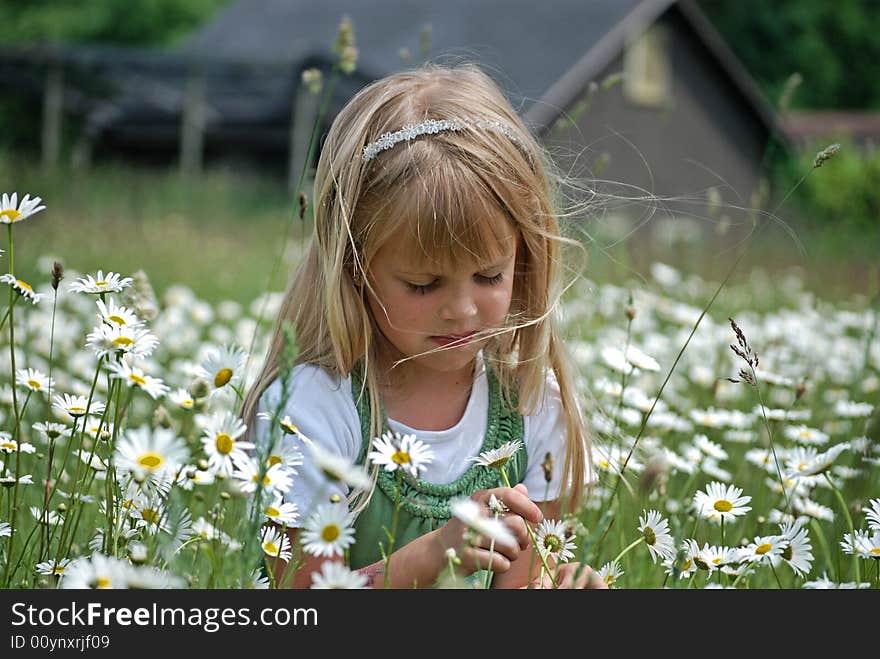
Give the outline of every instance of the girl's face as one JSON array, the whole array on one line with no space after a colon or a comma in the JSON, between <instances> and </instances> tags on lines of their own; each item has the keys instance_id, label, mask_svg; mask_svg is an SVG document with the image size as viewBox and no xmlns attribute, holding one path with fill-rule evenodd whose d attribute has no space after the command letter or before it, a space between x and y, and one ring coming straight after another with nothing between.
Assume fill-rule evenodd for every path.
<instances>
[{"instance_id":1,"label":"girl's face","mask_svg":"<svg viewBox=\"0 0 880 659\"><path fill-rule=\"evenodd\" d=\"M487 263L466 258L455 266L441 266L423 259L418 249L406 248L410 241L403 231L393 234L376 253L369 265L368 276L373 289L368 295L368 302L379 329L390 343L401 355L396 358L415 357L416 364L430 370L453 372L470 367L477 353L490 337L476 338L472 336L477 332L504 327L511 303L519 234L503 220L499 248Z\"/></svg>"}]
</instances>

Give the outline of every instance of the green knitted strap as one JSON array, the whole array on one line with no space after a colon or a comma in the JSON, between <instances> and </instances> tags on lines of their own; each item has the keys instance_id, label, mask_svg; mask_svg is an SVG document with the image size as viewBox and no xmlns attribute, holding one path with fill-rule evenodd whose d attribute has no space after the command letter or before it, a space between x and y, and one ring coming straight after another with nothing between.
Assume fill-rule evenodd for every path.
<instances>
[{"instance_id":1,"label":"green knitted strap","mask_svg":"<svg viewBox=\"0 0 880 659\"><path fill-rule=\"evenodd\" d=\"M454 481L446 484L437 484L418 479L406 474L400 486L400 508L414 516L439 520L447 520L451 517L450 500L459 497L466 497L476 491L504 485L499 469L474 463ZM489 395L487 427L480 453L496 449L508 442L523 439L524 424L522 416L502 403L498 381L491 368L487 368ZM370 403L367 389L359 396L363 381L360 368L356 367L352 372L352 391L360 418L363 442L356 464L363 465L372 442L370 430ZM524 442L505 467L508 478L512 484L520 482L525 476L528 457ZM395 501L398 484L397 474L381 469L377 479L377 486L390 500ZM382 409L382 424L383 432L388 430L387 417Z\"/></svg>"}]
</instances>

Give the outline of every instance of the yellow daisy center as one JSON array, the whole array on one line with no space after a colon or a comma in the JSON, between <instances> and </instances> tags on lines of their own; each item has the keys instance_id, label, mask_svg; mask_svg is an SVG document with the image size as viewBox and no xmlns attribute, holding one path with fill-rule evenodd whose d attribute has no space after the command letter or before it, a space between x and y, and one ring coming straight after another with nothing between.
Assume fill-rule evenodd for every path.
<instances>
[{"instance_id":1,"label":"yellow daisy center","mask_svg":"<svg viewBox=\"0 0 880 659\"><path fill-rule=\"evenodd\" d=\"M338 526L334 524L326 525L322 530L321 535L322 539L326 542L333 542L338 538L340 534L340 530Z\"/></svg>"},{"instance_id":2,"label":"yellow daisy center","mask_svg":"<svg viewBox=\"0 0 880 659\"><path fill-rule=\"evenodd\" d=\"M790 544L783 549L782 553L782 557L786 560L791 560L793 556L793 550Z\"/></svg>"},{"instance_id":3,"label":"yellow daisy center","mask_svg":"<svg viewBox=\"0 0 880 659\"><path fill-rule=\"evenodd\" d=\"M298 428L295 424L291 423L283 423L282 421L281 426L284 431L289 434L298 434Z\"/></svg>"},{"instance_id":4,"label":"yellow daisy center","mask_svg":"<svg viewBox=\"0 0 880 659\"><path fill-rule=\"evenodd\" d=\"M12 451L16 450L16 444L12 442L4 442L0 443L0 448L7 450Z\"/></svg>"},{"instance_id":5,"label":"yellow daisy center","mask_svg":"<svg viewBox=\"0 0 880 659\"><path fill-rule=\"evenodd\" d=\"M267 460L267 466L271 468L271 467L281 463L282 461L281 457L277 455L270 455Z\"/></svg>"},{"instance_id":6,"label":"yellow daisy center","mask_svg":"<svg viewBox=\"0 0 880 659\"><path fill-rule=\"evenodd\" d=\"M146 379L133 373L129 375L129 379L136 383L137 385L142 386L146 386Z\"/></svg>"},{"instance_id":7,"label":"yellow daisy center","mask_svg":"<svg viewBox=\"0 0 880 659\"><path fill-rule=\"evenodd\" d=\"M156 453L151 452L143 454L137 461L137 464L150 470L154 470L161 466L164 461L162 456Z\"/></svg>"},{"instance_id":8,"label":"yellow daisy center","mask_svg":"<svg viewBox=\"0 0 880 659\"><path fill-rule=\"evenodd\" d=\"M733 507L732 503L726 500L719 500L714 503L714 507L716 511L723 512L729 512Z\"/></svg>"},{"instance_id":9,"label":"yellow daisy center","mask_svg":"<svg viewBox=\"0 0 880 659\"><path fill-rule=\"evenodd\" d=\"M94 285L103 287L108 285L108 282L106 281L96 281Z\"/></svg>"},{"instance_id":10,"label":"yellow daisy center","mask_svg":"<svg viewBox=\"0 0 880 659\"><path fill-rule=\"evenodd\" d=\"M159 512L153 509L146 508L142 510L141 515L143 519L149 522L154 523L158 523L159 519Z\"/></svg>"},{"instance_id":11,"label":"yellow daisy center","mask_svg":"<svg viewBox=\"0 0 880 659\"><path fill-rule=\"evenodd\" d=\"M757 547L755 551L757 555L762 555L768 552L772 549L772 545L769 543L763 543Z\"/></svg>"},{"instance_id":12,"label":"yellow daisy center","mask_svg":"<svg viewBox=\"0 0 880 659\"><path fill-rule=\"evenodd\" d=\"M26 282L22 280L18 279L16 279L16 283L22 288L26 289L29 292L33 292L33 288Z\"/></svg>"},{"instance_id":13,"label":"yellow daisy center","mask_svg":"<svg viewBox=\"0 0 880 659\"><path fill-rule=\"evenodd\" d=\"M271 555L279 555L279 548L275 543L271 542L266 542L264 545L265 552Z\"/></svg>"},{"instance_id":14,"label":"yellow daisy center","mask_svg":"<svg viewBox=\"0 0 880 659\"><path fill-rule=\"evenodd\" d=\"M265 513L268 517L276 517L280 515L280 511L277 509L271 506L270 506L266 508Z\"/></svg>"},{"instance_id":15,"label":"yellow daisy center","mask_svg":"<svg viewBox=\"0 0 880 659\"><path fill-rule=\"evenodd\" d=\"M63 573L65 569L65 566L61 565L57 565L52 567L52 573L56 575L59 575Z\"/></svg>"},{"instance_id":16,"label":"yellow daisy center","mask_svg":"<svg viewBox=\"0 0 880 659\"><path fill-rule=\"evenodd\" d=\"M86 412L85 408L76 406L68 407L68 413L73 416L82 415Z\"/></svg>"},{"instance_id":17,"label":"yellow daisy center","mask_svg":"<svg viewBox=\"0 0 880 659\"><path fill-rule=\"evenodd\" d=\"M219 388L228 384L232 377L233 373L232 369L228 368L221 368L216 374L214 380L215 387Z\"/></svg>"},{"instance_id":18,"label":"yellow daisy center","mask_svg":"<svg viewBox=\"0 0 880 659\"><path fill-rule=\"evenodd\" d=\"M8 209L0 212L0 217L5 217L9 218L11 224L19 218L21 214L18 210L14 209Z\"/></svg>"},{"instance_id":19,"label":"yellow daisy center","mask_svg":"<svg viewBox=\"0 0 880 659\"><path fill-rule=\"evenodd\" d=\"M135 342L131 337L120 336L112 340L113 345L127 346L131 345Z\"/></svg>"},{"instance_id":20,"label":"yellow daisy center","mask_svg":"<svg viewBox=\"0 0 880 659\"><path fill-rule=\"evenodd\" d=\"M95 580L95 589L105 589L111 587L111 580L106 577L97 577Z\"/></svg>"},{"instance_id":21,"label":"yellow daisy center","mask_svg":"<svg viewBox=\"0 0 880 659\"><path fill-rule=\"evenodd\" d=\"M880 547L872 547L869 552L871 554L878 556L880 556Z\"/></svg>"},{"instance_id":22,"label":"yellow daisy center","mask_svg":"<svg viewBox=\"0 0 880 659\"><path fill-rule=\"evenodd\" d=\"M643 534L646 544L653 546L656 542L656 535L654 531L651 527L645 527Z\"/></svg>"},{"instance_id":23,"label":"yellow daisy center","mask_svg":"<svg viewBox=\"0 0 880 659\"><path fill-rule=\"evenodd\" d=\"M391 456L391 460L396 464L400 465L404 464L408 464L411 462L409 453L404 451L395 451Z\"/></svg>"},{"instance_id":24,"label":"yellow daisy center","mask_svg":"<svg viewBox=\"0 0 880 659\"><path fill-rule=\"evenodd\" d=\"M226 455L232 451L234 445L234 441L231 436L225 433L219 433L216 435L215 442L216 448L219 453Z\"/></svg>"},{"instance_id":25,"label":"yellow daisy center","mask_svg":"<svg viewBox=\"0 0 880 659\"><path fill-rule=\"evenodd\" d=\"M107 321L108 320L117 324L118 325L124 325L126 324L125 320L121 317L117 315L114 315L107 317Z\"/></svg>"},{"instance_id":26,"label":"yellow daisy center","mask_svg":"<svg viewBox=\"0 0 880 659\"><path fill-rule=\"evenodd\" d=\"M27 381L27 384L33 388L37 389L41 388L41 383L35 380L32 379Z\"/></svg>"},{"instance_id":27,"label":"yellow daisy center","mask_svg":"<svg viewBox=\"0 0 880 659\"><path fill-rule=\"evenodd\" d=\"M549 552L554 553L559 551L562 547L562 542L560 538L555 535L551 534L544 537L543 541L543 545Z\"/></svg>"}]
</instances>

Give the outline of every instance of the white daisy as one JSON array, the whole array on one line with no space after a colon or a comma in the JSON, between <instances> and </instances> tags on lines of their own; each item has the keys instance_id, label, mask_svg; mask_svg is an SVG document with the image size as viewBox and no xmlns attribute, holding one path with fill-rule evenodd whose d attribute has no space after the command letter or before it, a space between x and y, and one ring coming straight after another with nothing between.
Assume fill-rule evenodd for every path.
<instances>
[{"instance_id":1,"label":"white daisy","mask_svg":"<svg viewBox=\"0 0 880 659\"><path fill-rule=\"evenodd\" d=\"M11 196L4 192L0 201L0 223L7 224L11 224L23 221L33 215L47 208L40 204L42 200L38 196L31 199L29 194L25 194L19 205L18 200L17 192L13 192Z\"/></svg>"},{"instance_id":2,"label":"white daisy","mask_svg":"<svg viewBox=\"0 0 880 659\"><path fill-rule=\"evenodd\" d=\"M535 531L535 542L539 550L545 558L552 558L559 562L566 562L575 556L572 550L576 549L575 536L568 534L566 524L559 520L544 519Z\"/></svg>"},{"instance_id":3,"label":"white daisy","mask_svg":"<svg viewBox=\"0 0 880 659\"><path fill-rule=\"evenodd\" d=\"M498 448L483 452L478 456L469 460L483 466L497 468L503 467L517 452L523 446L523 442L518 439L513 441L508 441Z\"/></svg>"},{"instance_id":4,"label":"white daisy","mask_svg":"<svg viewBox=\"0 0 880 659\"><path fill-rule=\"evenodd\" d=\"M660 364L652 357L633 345L629 345L625 354L626 361L633 366L641 370L652 371L660 371Z\"/></svg>"},{"instance_id":5,"label":"white daisy","mask_svg":"<svg viewBox=\"0 0 880 659\"><path fill-rule=\"evenodd\" d=\"M280 525L290 527L294 525L298 518L298 506L294 503L288 502L284 502L282 496L277 496L271 503L263 507L262 512L269 521L273 521Z\"/></svg>"},{"instance_id":6,"label":"white daisy","mask_svg":"<svg viewBox=\"0 0 880 659\"><path fill-rule=\"evenodd\" d=\"M52 440L56 440L62 437L69 437L71 430L70 428L63 424L52 422L39 422L32 425L33 429L37 431L46 443Z\"/></svg>"},{"instance_id":7,"label":"white daisy","mask_svg":"<svg viewBox=\"0 0 880 659\"><path fill-rule=\"evenodd\" d=\"M610 561L601 567L596 573L605 581L609 588L613 588L615 584L624 573L620 565L617 561Z\"/></svg>"},{"instance_id":8,"label":"white daisy","mask_svg":"<svg viewBox=\"0 0 880 659\"><path fill-rule=\"evenodd\" d=\"M266 555L288 562L292 555L290 541L286 534L282 535L279 529L272 526L266 526L262 528L261 539L261 546Z\"/></svg>"},{"instance_id":9,"label":"white daisy","mask_svg":"<svg viewBox=\"0 0 880 659\"><path fill-rule=\"evenodd\" d=\"M713 546L706 543L693 554L693 560L697 568L707 571L711 575L715 570L727 565L739 563L739 552L733 548L721 546Z\"/></svg>"},{"instance_id":10,"label":"white daisy","mask_svg":"<svg viewBox=\"0 0 880 659\"><path fill-rule=\"evenodd\" d=\"M261 470L255 459L249 457L235 462L235 468L231 476L240 481L239 486L240 490L245 493L255 493L261 477ZM291 489L292 483L292 472L279 464L268 467L262 477L262 491L274 494L283 494Z\"/></svg>"},{"instance_id":11,"label":"white daisy","mask_svg":"<svg viewBox=\"0 0 880 659\"><path fill-rule=\"evenodd\" d=\"M8 433L0 432L0 452L7 453L13 453L17 452L30 454L35 452L36 448L31 444L27 442L20 443L11 439L11 437Z\"/></svg>"},{"instance_id":12,"label":"white daisy","mask_svg":"<svg viewBox=\"0 0 880 659\"><path fill-rule=\"evenodd\" d=\"M805 589L853 589L870 588L872 583L866 582L861 583L849 582L841 583L835 582L829 579L826 572L824 572L821 578L817 580L805 582L802 587Z\"/></svg>"},{"instance_id":13,"label":"white daisy","mask_svg":"<svg viewBox=\"0 0 880 659\"><path fill-rule=\"evenodd\" d=\"M67 565L60 581L60 587L64 589L124 589L128 587L130 578L132 574L133 566L124 561L95 552L91 557L77 558Z\"/></svg>"},{"instance_id":14,"label":"white daisy","mask_svg":"<svg viewBox=\"0 0 880 659\"><path fill-rule=\"evenodd\" d=\"M29 509L32 516L39 522L48 524L50 526L56 526L64 522L63 516L58 512L53 510L48 512L37 506L30 506Z\"/></svg>"},{"instance_id":15,"label":"white daisy","mask_svg":"<svg viewBox=\"0 0 880 659\"><path fill-rule=\"evenodd\" d=\"M790 425L785 427L784 432L786 438L801 444L816 445L827 443L829 439L829 435L820 430L809 427L805 425Z\"/></svg>"},{"instance_id":16,"label":"white daisy","mask_svg":"<svg viewBox=\"0 0 880 659\"><path fill-rule=\"evenodd\" d=\"M340 562L332 561L323 561L320 572L316 571L312 573L312 589L365 589L368 581L367 577L359 572L353 571Z\"/></svg>"},{"instance_id":17,"label":"white daisy","mask_svg":"<svg viewBox=\"0 0 880 659\"><path fill-rule=\"evenodd\" d=\"M218 474L229 476L235 471L236 462L246 463L249 459L246 450L256 447L253 443L239 439L245 432L247 428L241 419L229 411L225 411L220 414L216 414L209 420L201 440L205 452L208 456L208 470Z\"/></svg>"},{"instance_id":18,"label":"white daisy","mask_svg":"<svg viewBox=\"0 0 880 659\"><path fill-rule=\"evenodd\" d=\"M133 311L128 309L124 306L117 305L113 299L110 299L106 305L103 300L99 299L95 301L99 310L98 319L102 322L115 327L136 327L142 325L142 322Z\"/></svg>"},{"instance_id":19,"label":"white daisy","mask_svg":"<svg viewBox=\"0 0 880 659\"><path fill-rule=\"evenodd\" d=\"M743 515L752 508L745 505L751 500L751 496L741 496L743 490L732 485L726 486L720 482L715 481L707 485L706 492L698 491L694 496L694 505L699 515L716 522L723 520L732 521L738 516Z\"/></svg>"},{"instance_id":20,"label":"white daisy","mask_svg":"<svg viewBox=\"0 0 880 659\"><path fill-rule=\"evenodd\" d=\"M718 444L709 440L707 436L703 434L699 434L694 437L694 445L703 453L710 457L720 460L727 459L729 454Z\"/></svg>"},{"instance_id":21,"label":"white daisy","mask_svg":"<svg viewBox=\"0 0 880 659\"><path fill-rule=\"evenodd\" d=\"M147 393L151 398L156 399L164 395L170 388L159 379L145 374L143 370L129 365L125 360L109 362L108 368L111 372L111 377L122 380L127 387L136 386Z\"/></svg>"},{"instance_id":22,"label":"white daisy","mask_svg":"<svg viewBox=\"0 0 880 659\"><path fill-rule=\"evenodd\" d=\"M880 530L880 498L869 500L870 507L862 508L862 511L866 513L866 517L870 528L876 531Z\"/></svg>"},{"instance_id":23,"label":"white daisy","mask_svg":"<svg viewBox=\"0 0 880 659\"><path fill-rule=\"evenodd\" d=\"M788 544L782 550L781 557L792 569L799 576L804 576L809 573L814 559L808 531L805 527L807 522L807 517L799 517L792 521L784 521L780 523L781 535L786 539ZM775 565L778 561L772 558L770 559Z\"/></svg>"},{"instance_id":24,"label":"white daisy","mask_svg":"<svg viewBox=\"0 0 880 659\"><path fill-rule=\"evenodd\" d=\"M787 539L780 535L774 535L772 536L756 536L754 540L739 550L739 557L740 561L752 563L766 560L772 563L774 559L780 558L784 549L788 544Z\"/></svg>"},{"instance_id":25,"label":"white daisy","mask_svg":"<svg viewBox=\"0 0 880 659\"><path fill-rule=\"evenodd\" d=\"M642 534L651 556L652 562L656 563L657 558L665 559L674 558L676 552L673 538L669 532L668 521L662 517L658 511L652 510L650 511L643 511L643 515L639 517L639 525L638 529Z\"/></svg>"},{"instance_id":26,"label":"white daisy","mask_svg":"<svg viewBox=\"0 0 880 659\"><path fill-rule=\"evenodd\" d=\"M84 395L71 395L67 394L59 395L53 395L53 405L57 408L71 417L76 418L82 417L87 413L94 415L99 415L104 411L105 403L94 400L89 405L88 396Z\"/></svg>"},{"instance_id":27,"label":"white daisy","mask_svg":"<svg viewBox=\"0 0 880 659\"><path fill-rule=\"evenodd\" d=\"M839 455L850 447L849 442L842 442L828 448L824 453L818 453L811 447L796 447L786 460L787 471L784 476L792 479L819 475L829 470Z\"/></svg>"},{"instance_id":28,"label":"white daisy","mask_svg":"<svg viewBox=\"0 0 880 659\"><path fill-rule=\"evenodd\" d=\"M328 481L336 483L342 483L361 490L368 490L372 484L369 476L363 468L354 464L345 457L328 451L315 442L308 441L307 446L317 468Z\"/></svg>"},{"instance_id":29,"label":"white daisy","mask_svg":"<svg viewBox=\"0 0 880 659\"><path fill-rule=\"evenodd\" d=\"M380 437L374 438L372 444L375 449L368 454L369 459L375 464L383 466L386 471L392 472L400 468L417 478L420 472L425 470L434 457L433 452L428 445L417 439L414 434L407 434L402 436L396 432L386 432Z\"/></svg>"},{"instance_id":30,"label":"white daisy","mask_svg":"<svg viewBox=\"0 0 880 659\"><path fill-rule=\"evenodd\" d=\"M122 278L119 274L112 272L108 272L105 276L102 270L98 270L96 276L88 275L79 279L69 287L69 291L91 294L117 293L130 286L134 280L130 277L126 277Z\"/></svg>"},{"instance_id":31,"label":"white daisy","mask_svg":"<svg viewBox=\"0 0 880 659\"><path fill-rule=\"evenodd\" d=\"M271 467L277 465L281 465L293 474L298 473L296 467L303 465L304 456L289 437L282 436L277 440L274 443L265 459L267 467Z\"/></svg>"},{"instance_id":32,"label":"white daisy","mask_svg":"<svg viewBox=\"0 0 880 659\"><path fill-rule=\"evenodd\" d=\"M844 533L844 539L840 543L843 553L852 554L864 559L871 559L880 560L880 531L871 532L860 530L855 530L854 536L848 533Z\"/></svg>"},{"instance_id":33,"label":"white daisy","mask_svg":"<svg viewBox=\"0 0 880 659\"><path fill-rule=\"evenodd\" d=\"M139 357L148 357L158 345L159 340L149 329L132 326L120 326L103 324L93 328L86 338L86 346L91 348L95 353L97 357L114 356L128 354Z\"/></svg>"},{"instance_id":34,"label":"white daisy","mask_svg":"<svg viewBox=\"0 0 880 659\"><path fill-rule=\"evenodd\" d=\"M173 478L177 471L189 460L189 453L185 443L172 430L159 427L152 430L147 426L142 426L136 429L128 429L123 438L117 442L113 463L121 471L133 474L136 480L149 479L151 483L158 484L162 479Z\"/></svg>"},{"instance_id":35,"label":"white daisy","mask_svg":"<svg viewBox=\"0 0 880 659\"><path fill-rule=\"evenodd\" d=\"M306 521L301 535L303 550L312 555L331 557L335 555L343 556L345 551L354 541L355 531L353 527L354 517L344 504L325 503L318 506L315 512L310 515Z\"/></svg>"},{"instance_id":36,"label":"white daisy","mask_svg":"<svg viewBox=\"0 0 880 659\"><path fill-rule=\"evenodd\" d=\"M38 563L35 567L35 571L39 574L46 575L60 576L64 574L65 570L70 563L70 559L63 558L57 561L55 559Z\"/></svg>"},{"instance_id":37,"label":"white daisy","mask_svg":"<svg viewBox=\"0 0 880 659\"><path fill-rule=\"evenodd\" d=\"M20 294L20 296L32 302L32 304L37 304L42 298L44 294L35 293L32 286L25 281L17 278L11 273L0 275L0 282L7 284Z\"/></svg>"},{"instance_id":38,"label":"white daisy","mask_svg":"<svg viewBox=\"0 0 880 659\"><path fill-rule=\"evenodd\" d=\"M234 386L243 379L247 353L235 345L226 345L219 348L213 348L198 368L198 374L212 384L216 391L228 385Z\"/></svg>"},{"instance_id":39,"label":"white daisy","mask_svg":"<svg viewBox=\"0 0 880 659\"><path fill-rule=\"evenodd\" d=\"M49 389L54 386L54 380L49 378L47 375L36 369L30 368L18 369L16 372L16 384L33 392L48 392Z\"/></svg>"},{"instance_id":40,"label":"white daisy","mask_svg":"<svg viewBox=\"0 0 880 659\"><path fill-rule=\"evenodd\" d=\"M0 522L0 537L11 536L12 533L10 524L6 522Z\"/></svg>"},{"instance_id":41,"label":"white daisy","mask_svg":"<svg viewBox=\"0 0 880 659\"><path fill-rule=\"evenodd\" d=\"M191 394L185 388L178 388L167 395L167 397L173 404L182 409L187 410L193 409L195 402Z\"/></svg>"}]
</instances>

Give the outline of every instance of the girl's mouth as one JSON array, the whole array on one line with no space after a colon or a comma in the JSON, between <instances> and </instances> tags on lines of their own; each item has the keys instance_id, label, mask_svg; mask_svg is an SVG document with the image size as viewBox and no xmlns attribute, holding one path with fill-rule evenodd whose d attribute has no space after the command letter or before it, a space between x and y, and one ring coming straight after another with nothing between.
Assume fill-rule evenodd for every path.
<instances>
[{"instance_id":1,"label":"girl's mouth","mask_svg":"<svg viewBox=\"0 0 880 659\"><path fill-rule=\"evenodd\" d=\"M441 346L456 345L460 345L468 342L468 340L477 333L473 331L463 334L457 334L434 336L430 336L431 340Z\"/></svg>"}]
</instances>

